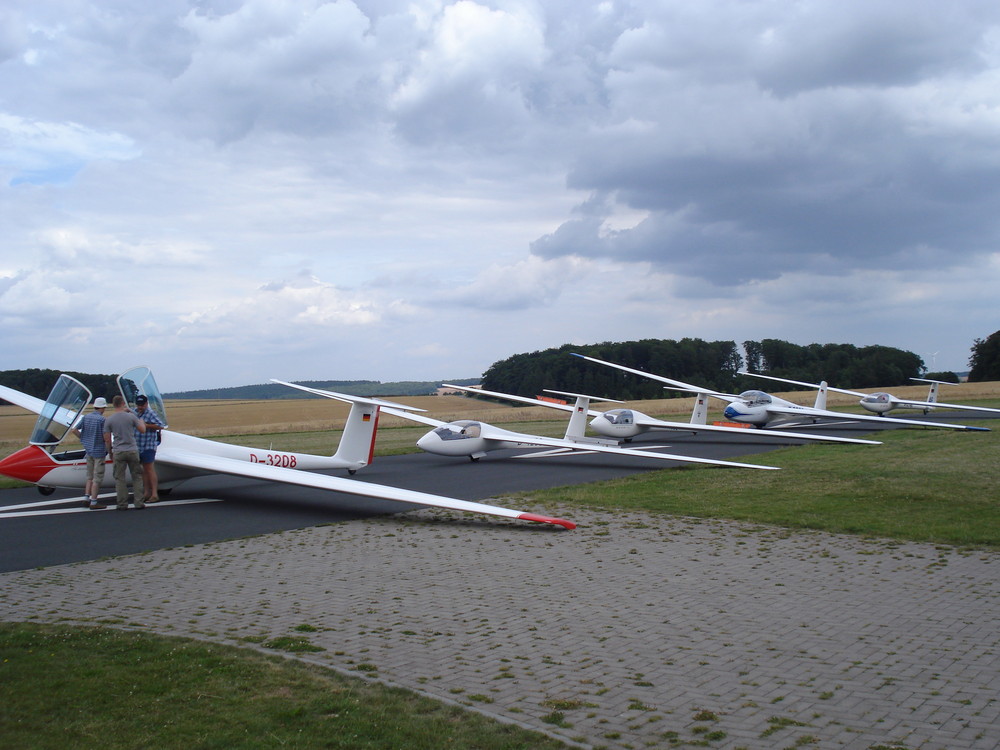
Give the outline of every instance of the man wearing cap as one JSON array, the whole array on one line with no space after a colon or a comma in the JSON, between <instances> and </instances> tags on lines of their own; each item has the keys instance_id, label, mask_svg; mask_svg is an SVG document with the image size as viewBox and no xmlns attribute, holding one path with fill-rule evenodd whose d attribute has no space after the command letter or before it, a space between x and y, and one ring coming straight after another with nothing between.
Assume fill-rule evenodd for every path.
<instances>
[{"instance_id":1,"label":"man wearing cap","mask_svg":"<svg viewBox=\"0 0 1000 750\"><path fill-rule=\"evenodd\" d=\"M103 435L105 421L104 412L108 402L102 397L97 397L93 404L94 411L86 415L73 431L80 439L85 450L87 467L86 472L85 492L89 500L88 509L103 509L108 507L99 501L98 497L105 473L107 450Z\"/></svg>"},{"instance_id":2,"label":"man wearing cap","mask_svg":"<svg viewBox=\"0 0 1000 750\"><path fill-rule=\"evenodd\" d=\"M135 436L142 468L144 491L144 502L149 503L155 503L159 501L158 494L158 479L154 464L157 447L161 439L160 431L167 426L153 410L149 408L147 396L140 394L136 398L135 414L145 425L145 433L140 433L137 429Z\"/></svg>"}]
</instances>

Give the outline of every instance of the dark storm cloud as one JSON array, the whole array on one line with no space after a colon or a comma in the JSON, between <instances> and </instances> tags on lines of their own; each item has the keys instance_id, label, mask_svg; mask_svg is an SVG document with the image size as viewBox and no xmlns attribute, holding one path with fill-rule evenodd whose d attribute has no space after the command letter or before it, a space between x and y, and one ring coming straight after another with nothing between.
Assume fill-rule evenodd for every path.
<instances>
[{"instance_id":1,"label":"dark storm cloud","mask_svg":"<svg viewBox=\"0 0 1000 750\"><path fill-rule=\"evenodd\" d=\"M642 121L640 128L611 130L593 139L585 155L579 155L568 177L569 187L608 197L602 211L598 203L532 245L532 252L549 258L572 254L652 263L666 271L707 278L724 285L774 278L784 272L846 273L856 268L963 264L996 247L1000 228L995 208L1000 179L1000 132L991 126L994 110L976 99L993 80L985 62L998 26L984 25L985 6L975 6L976 14L918 2L907 13L897 4L879 3L849 16L833 12L833 4L796 4L789 17L756 15L754 25L737 33L724 22L718 38L696 36L702 17L652 14L640 33L619 43L613 110L629 102L629 115ZM631 229L612 231L603 226L614 204L649 213L646 219ZM681 23L694 40L681 38L675 25Z\"/></svg>"}]
</instances>

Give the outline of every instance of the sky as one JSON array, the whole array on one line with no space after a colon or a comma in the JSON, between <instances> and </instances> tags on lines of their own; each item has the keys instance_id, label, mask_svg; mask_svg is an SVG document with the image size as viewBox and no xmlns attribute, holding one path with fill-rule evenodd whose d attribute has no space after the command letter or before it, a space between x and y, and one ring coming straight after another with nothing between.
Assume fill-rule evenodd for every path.
<instances>
[{"instance_id":1,"label":"sky","mask_svg":"<svg viewBox=\"0 0 1000 750\"><path fill-rule=\"evenodd\" d=\"M297 0L4 0L0 13L0 369L48 368L106 374L148 364L165 392L285 380L424 380L477 377L496 360L554 346L649 338L885 345L913 351L933 370L966 370L972 344L1000 327L1000 3L974 0L547 0Z\"/></svg>"}]
</instances>

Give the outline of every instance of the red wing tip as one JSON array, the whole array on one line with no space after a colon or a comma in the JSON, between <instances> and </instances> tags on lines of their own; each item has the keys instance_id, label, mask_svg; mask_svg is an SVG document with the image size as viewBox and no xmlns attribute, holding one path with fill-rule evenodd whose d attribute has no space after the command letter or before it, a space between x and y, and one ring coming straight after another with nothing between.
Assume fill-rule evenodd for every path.
<instances>
[{"instance_id":1,"label":"red wing tip","mask_svg":"<svg viewBox=\"0 0 1000 750\"><path fill-rule=\"evenodd\" d=\"M576 529L576 524L570 521L540 515L531 513L522 513L517 516L518 519L550 524L559 525L569 530Z\"/></svg>"}]
</instances>

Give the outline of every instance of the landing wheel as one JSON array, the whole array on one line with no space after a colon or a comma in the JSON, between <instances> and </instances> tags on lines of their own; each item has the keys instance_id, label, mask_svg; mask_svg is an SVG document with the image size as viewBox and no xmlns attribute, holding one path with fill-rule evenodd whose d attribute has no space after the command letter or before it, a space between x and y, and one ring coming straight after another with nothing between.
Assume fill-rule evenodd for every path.
<instances>
[{"instance_id":1,"label":"landing wheel","mask_svg":"<svg viewBox=\"0 0 1000 750\"><path fill-rule=\"evenodd\" d=\"M348 474L353 476L354 475L356 474L357 470L355 469L348 469Z\"/></svg>"},{"instance_id":2,"label":"landing wheel","mask_svg":"<svg viewBox=\"0 0 1000 750\"><path fill-rule=\"evenodd\" d=\"M40 494L44 496L48 496L54 493L55 489L54 487L37 486L37 489Z\"/></svg>"},{"instance_id":3,"label":"landing wheel","mask_svg":"<svg viewBox=\"0 0 1000 750\"><path fill-rule=\"evenodd\" d=\"M471 456L470 457L470 461L475 462L479 461L479 457Z\"/></svg>"}]
</instances>

